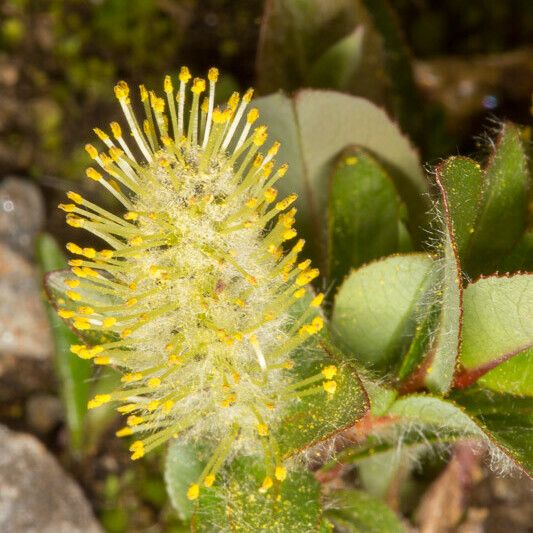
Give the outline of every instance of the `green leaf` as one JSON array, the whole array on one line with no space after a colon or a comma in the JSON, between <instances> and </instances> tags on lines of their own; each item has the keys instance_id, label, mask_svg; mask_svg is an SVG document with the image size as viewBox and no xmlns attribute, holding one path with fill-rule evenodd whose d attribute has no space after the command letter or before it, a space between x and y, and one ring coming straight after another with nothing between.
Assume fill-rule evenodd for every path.
<instances>
[{"instance_id":1,"label":"green leaf","mask_svg":"<svg viewBox=\"0 0 533 533\"><path fill-rule=\"evenodd\" d=\"M70 288L64 283L68 280L76 279L69 269L49 271L45 277L45 289L50 300L55 308L75 311L81 305L86 301L90 302L96 300L111 306L118 302L110 295L99 293L95 298L83 283L74 290L80 295L80 301L74 301L69 298L65 292ZM69 325L70 329L76 333L78 337L82 339L89 345L94 345L112 341L118 339L118 335L99 330L89 329L77 330L72 319L63 319L65 323Z\"/></svg>"},{"instance_id":2,"label":"green leaf","mask_svg":"<svg viewBox=\"0 0 533 533\"><path fill-rule=\"evenodd\" d=\"M293 403L275 434L279 444L281 454L284 458L292 456L305 449L338 433L344 429L351 426L366 414L369 408L368 398L354 368L350 365L344 362L344 355L337 349L328 340L324 339L317 348L318 356L310 357L309 351L302 357L295 357L295 366L292 371L295 381L303 380L318 374L325 367L333 364L337 365L337 373L334 377L337 387L333 395L322 393L306 396Z\"/></svg>"},{"instance_id":3,"label":"green leaf","mask_svg":"<svg viewBox=\"0 0 533 533\"><path fill-rule=\"evenodd\" d=\"M348 533L403 533L405 529L399 519L391 509L383 502L361 491L355 490L346 489L333 491L329 497L329 505L331 508L326 513L333 523Z\"/></svg>"},{"instance_id":4,"label":"green leaf","mask_svg":"<svg viewBox=\"0 0 533 533\"><path fill-rule=\"evenodd\" d=\"M325 2L318 0L268 0L265 4L265 9L261 27L257 59L257 88L263 94L281 89L289 91L308 86L338 89L369 98L381 104L390 99L389 82L385 71L386 57L382 37L375 31L367 10L360 0L329 0Z\"/></svg>"},{"instance_id":5,"label":"green leaf","mask_svg":"<svg viewBox=\"0 0 533 533\"><path fill-rule=\"evenodd\" d=\"M73 450L78 452L83 449L85 438L85 423L89 393L89 384L91 373L91 366L89 361L85 361L73 355L70 351L70 345L77 343L77 338L73 333L58 316L52 306L47 304L47 310L54 341L55 353L55 365L61 388L61 392L65 410L70 444ZM66 267L66 260L56 241L49 234L41 234L37 240L37 260L42 273Z\"/></svg>"},{"instance_id":6,"label":"green leaf","mask_svg":"<svg viewBox=\"0 0 533 533\"><path fill-rule=\"evenodd\" d=\"M331 178L331 188L329 206L329 279L339 284L351 268L356 268L369 261L398 251L399 245L402 205L393 183L381 165L370 155L356 147L344 151L337 163Z\"/></svg>"},{"instance_id":7,"label":"green leaf","mask_svg":"<svg viewBox=\"0 0 533 533\"><path fill-rule=\"evenodd\" d=\"M391 4L388 0L363 0L363 4L367 9L374 27L383 40L384 54L384 67L392 86L390 91L392 100L390 106L393 116L397 117L404 130L419 136L428 136L428 131L422 131L424 123L424 115L420 108L420 94L414 79L411 57L402 29L399 24L399 19ZM435 120L431 126L435 128Z\"/></svg>"},{"instance_id":8,"label":"green leaf","mask_svg":"<svg viewBox=\"0 0 533 533\"><path fill-rule=\"evenodd\" d=\"M341 90L346 88L361 61L363 50L363 39L365 32L364 26L358 26L355 30L337 42L325 51L314 64L311 68L308 76L309 86L333 88Z\"/></svg>"},{"instance_id":9,"label":"green leaf","mask_svg":"<svg viewBox=\"0 0 533 533\"><path fill-rule=\"evenodd\" d=\"M473 419L481 425L491 441L518 466L524 470L529 476L533 478L533 401L531 397L521 398L508 394L500 394L474 387L473 388L455 393L452 398L467 411Z\"/></svg>"},{"instance_id":10,"label":"green leaf","mask_svg":"<svg viewBox=\"0 0 533 533\"><path fill-rule=\"evenodd\" d=\"M260 110L262 121L268 126L271 139L283 139L278 160L289 163L289 173L279 182L282 194L296 192L299 196L297 206L299 210L298 221L303 236L307 239L309 248L307 252L319 259L319 263L323 268L326 263L326 240L328 189L332 161L345 146L356 145L375 155L390 174L402 199L407 205L411 227L418 231L426 210L424 195L427 187L419 162L418 155L397 127L382 110L366 100L329 91L303 90L292 99L280 94L258 99L255 103Z\"/></svg>"},{"instance_id":11,"label":"green leaf","mask_svg":"<svg viewBox=\"0 0 533 533\"><path fill-rule=\"evenodd\" d=\"M210 532L222 529L227 524L232 531L247 533L253 531L261 531L267 533L308 533L319 530L321 523L320 486L311 473L298 469L289 471L286 480L281 483L276 482L272 488L265 493L259 491L266 474L264 467L261 462L252 457L241 457L234 460L225 472L226 481L224 486L216 485L209 489L202 490L194 518L194 524L198 531Z\"/></svg>"},{"instance_id":12,"label":"green leaf","mask_svg":"<svg viewBox=\"0 0 533 533\"><path fill-rule=\"evenodd\" d=\"M440 271L440 279L436 288L436 295L440 308L437 327L428 356L428 364L425 370L424 384L432 391L443 394L449 390L452 383L460 347L462 311L462 276L455 239L454 229L451 215L450 206L446 191L437 174L436 181L441 193L441 207L445 218L444 223L444 238L442 244L442 265Z\"/></svg>"},{"instance_id":13,"label":"green leaf","mask_svg":"<svg viewBox=\"0 0 533 533\"><path fill-rule=\"evenodd\" d=\"M519 242L523 234L526 222L529 179L526 153L522 143L520 129L515 125L507 123L503 127L486 169L482 171L478 163L466 158L452 157L438 167L436 175L446 193L457 247L464 271L473 276L483 273L488 274L501 268L518 269L522 264L520 256L527 252L527 238L522 244L526 249L521 251ZM517 248L515 261L506 257L515 246Z\"/></svg>"},{"instance_id":14,"label":"green leaf","mask_svg":"<svg viewBox=\"0 0 533 533\"><path fill-rule=\"evenodd\" d=\"M357 360L374 367L383 368L392 363L401 354L414 330L416 324L414 318L417 303L424 291L432 265L431 257L423 254L411 254L394 256L366 265L351 273L341 287L335 299L332 321L332 329L339 343L350 351Z\"/></svg>"},{"instance_id":15,"label":"green leaf","mask_svg":"<svg viewBox=\"0 0 533 533\"><path fill-rule=\"evenodd\" d=\"M498 268L502 257L509 252L519 240L525 228L529 179L526 154L522 142L519 128L507 122L503 128L486 171L484 189L478 217L472 238L469 259L469 274L476 275L481 273L489 274Z\"/></svg>"},{"instance_id":16,"label":"green leaf","mask_svg":"<svg viewBox=\"0 0 533 533\"><path fill-rule=\"evenodd\" d=\"M450 433L479 438L494 445L518 466L531 474L533 466L533 450L531 444L531 433L533 429L533 400L514 398L523 412L510 407L517 404L510 403L508 395L505 399L506 410L498 411L498 403L502 398L494 393L491 401L479 391L475 391L471 396L465 396L455 393L452 401L426 395L413 394L397 400L389 410L389 414L399 416L408 427L417 427L421 429L425 425L442 436Z\"/></svg>"},{"instance_id":17,"label":"green leaf","mask_svg":"<svg viewBox=\"0 0 533 533\"><path fill-rule=\"evenodd\" d=\"M202 459L202 450L198 447L175 440L169 447L166 458L164 473L167 490L170 500L180 519L184 521L190 520L193 514L194 508L193 502L187 498L187 491L190 485L196 482L200 476L206 463Z\"/></svg>"},{"instance_id":18,"label":"green leaf","mask_svg":"<svg viewBox=\"0 0 533 533\"><path fill-rule=\"evenodd\" d=\"M460 361L465 370L457 379L464 387L479 379L482 386L501 392L523 395L533 395L533 273L507 277L495 277L483 278L468 286L464 294L464 307L463 338Z\"/></svg>"},{"instance_id":19,"label":"green leaf","mask_svg":"<svg viewBox=\"0 0 533 533\"><path fill-rule=\"evenodd\" d=\"M461 259L465 258L475 226L481 199L484 179L483 172L479 164L470 159L461 157L451 157L436 169L437 176L446 193L449 211L458 252Z\"/></svg>"}]
</instances>

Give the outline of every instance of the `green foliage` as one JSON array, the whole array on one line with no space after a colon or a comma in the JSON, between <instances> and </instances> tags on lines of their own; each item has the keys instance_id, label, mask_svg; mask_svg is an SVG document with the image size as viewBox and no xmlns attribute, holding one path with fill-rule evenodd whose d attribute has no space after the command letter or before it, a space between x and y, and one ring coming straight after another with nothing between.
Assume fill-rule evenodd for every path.
<instances>
[{"instance_id":1,"label":"green foliage","mask_svg":"<svg viewBox=\"0 0 533 533\"><path fill-rule=\"evenodd\" d=\"M372 367L386 369L397 362L406 348L406 341L414 332L417 305L425 289L432 266L432 259L425 254L396 255L368 264L351 273L342 285L336 297L331 326L338 341L352 354L354 359Z\"/></svg>"},{"instance_id":2,"label":"green foliage","mask_svg":"<svg viewBox=\"0 0 533 533\"><path fill-rule=\"evenodd\" d=\"M447 195L451 220L458 244L458 250L464 272L472 276L491 273L504 267L509 270L516 270L522 266L518 261L514 266L507 257L514 247L520 246L526 229L527 202L530 179L527 163L527 158L523 144L519 127L508 123L503 126L486 168L482 170L477 162L464 158L452 158L437 168L437 176Z\"/></svg>"},{"instance_id":3,"label":"green foliage","mask_svg":"<svg viewBox=\"0 0 533 533\"><path fill-rule=\"evenodd\" d=\"M318 483L307 470L294 470L283 483L276 483L271 491L265 492L258 491L266 474L263 463L252 457L242 457L233 461L226 475L226 483L223 487L215 486L201 495L194 515L194 526L197 531L206 532L224 530L225 526L236 532L264 531L266 533L284 533L288 531L299 533L307 533L319 530L322 511L320 504L320 488Z\"/></svg>"},{"instance_id":4,"label":"green foliage","mask_svg":"<svg viewBox=\"0 0 533 533\"><path fill-rule=\"evenodd\" d=\"M309 363L303 358L297 358L293 371L298 380L305 380L318 373L325 366L336 364L337 370L335 377L337 388L334 395L324 401L323 397L314 395L305 397L300 401L293 404L286 416L281 422L276 435L279 442L280 450L283 457L290 457L340 432L343 428L350 427L368 411L368 399L357 374L352 366L343 362L342 355L329 341L323 340L317 348L323 354L322 359Z\"/></svg>"},{"instance_id":5,"label":"green foliage","mask_svg":"<svg viewBox=\"0 0 533 533\"><path fill-rule=\"evenodd\" d=\"M483 278L468 286L464 295L464 311L462 345L460 361L465 370L463 379L478 378L480 385L499 392L533 396L533 274L507 277L493 277Z\"/></svg>"},{"instance_id":6,"label":"green foliage","mask_svg":"<svg viewBox=\"0 0 533 533\"><path fill-rule=\"evenodd\" d=\"M350 270L372 260L388 255L400 249L400 233L403 223L402 219L404 208L393 183L385 170L371 155L355 147L345 151L340 157L331 176L328 229L328 270L330 279L339 284Z\"/></svg>"},{"instance_id":7,"label":"green foliage","mask_svg":"<svg viewBox=\"0 0 533 533\"><path fill-rule=\"evenodd\" d=\"M332 162L339 152L351 145L356 145L378 158L393 180L400 196L407 207L410 228L414 230L416 237L420 237L419 230L427 206L424 194L427 188L416 152L397 127L384 112L367 100L332 92L303 90L291 99L279 94L257 99L256 104L273 138L283 139L278 159L288 162L290 171L279 187L282 192L295 192L300 196L297 204L299 211L298 223L302 234L308 241L309 253L323 268L327 263L327 215L329 180Z\"/></svg>"},{"instance_id":8,"label":"green foliage","mask_svg":"<svg viewBox=\"0 0 533 533\"><path fill-rule=\"evenodd\" d=\"M394 513L380 500L372 497L362 491L345 489L334 491L329 497L331 508L327 511L327 515L333 523L348 533L402 533L406 530Z\"/></svg>"},{"instance_id":9,"label":"green foliage","mask_svg":"<svg viewBox=\"0 0 533 533\"><path fill-rule=\"evenodd\" d=\"M69 435L69 443L75 453L81 452L86 444L86 426L87 404L90 390L89 381L92 372L90 363L74 356L70 351L70 345L76 343L77 337L59 317L49 303L47 303L47 312L54 338L55 357L54 362L60 384ZM66 267L66 258L54 239L49 234L41 234L37 241L37 256L41 273L45 273Z\"/></svg>"}]
</instances>

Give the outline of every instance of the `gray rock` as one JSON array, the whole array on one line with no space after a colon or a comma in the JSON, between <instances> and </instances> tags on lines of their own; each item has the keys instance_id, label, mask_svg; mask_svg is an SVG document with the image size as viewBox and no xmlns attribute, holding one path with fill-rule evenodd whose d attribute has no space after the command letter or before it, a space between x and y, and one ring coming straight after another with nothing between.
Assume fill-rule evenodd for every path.
<instances>
[{"instance_id":1,"label":"gray rock","mask_svg":"<svg viewBox=\"0 0 533 533\"><path fill-rule=\"evenodd\" d=\"M2 452L0 456L0 530L4 533L101 533L102 530L95 519L90 507L80 488L61 468L55 460L38 440L31 436L14 432L0 425L0 440Z\"/></svg>"},{"instance_id":2,"label":"gray rock","mask_svg":"<svg viewBox=\"0 0 533 533\"><path fill-rule=\"evenodd\" d=\"M29 181L14 177L9 177L0 182L0 241L8 244L26 257L31 258L34 254L34 237L43 228L45 212L42 196L38 188Z\"/></svg>"},{"instance_id":3,"label":"gray rock","mask_svg":"<svg viewBox=\"0 0 533 533\"><path fill-rule=\"evenodd\" d=\"M0 355L8 354L42 360L49 358L52 352L52 341L45 309L41 297L39 278L36 269L7 245L0 243Z\"/></svg>"}]
</instances>

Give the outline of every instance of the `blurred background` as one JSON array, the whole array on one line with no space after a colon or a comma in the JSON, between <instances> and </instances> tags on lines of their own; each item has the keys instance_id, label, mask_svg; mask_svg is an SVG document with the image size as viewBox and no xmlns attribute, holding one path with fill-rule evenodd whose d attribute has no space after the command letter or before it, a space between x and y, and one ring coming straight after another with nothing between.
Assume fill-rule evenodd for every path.
<instances>
[{"instance_id":1,"label":"blurred background","mask_svg":"<svg viewBox=\"0 0 533 533\"><path fill-rule=\"evenodd\" d=\"M119 115L112 88L119 78L161 89L164 74L175 74L181 65L188 65L195 76L216 65L223 74L218 95L220 99L253 85L261 95L281 89L290 92L306 86L330 88L369 98L389 112L411 138L429 168L447 155L477 153L483 132L492 132L503 118L529 124L533 78L533 3L529 0L446 0L221 0L0 0L0 440L7 456L0 463L0 494L8 494L10 488L25 491L24 483L42 487L43 498L52 487L65 492L63 509L53 511L70 525L64 531L186 531L167 506L158 454L141 463L130 464L125 447L112 436L118 424L110 412L99 413L83 423L92 441L76 449L67 420L78 408L65 404L71 377L88 382L87 369L58 368L51 330L43 305L34 239L40 231L49 231L63 244L70 236L56 205L72 188L93 197L100 193L82 178L88 159L83 146L93 140L92 127L104 127ZM525 531L533 519L528 512L528 493L522 483L488 477L480 469L462 489L464 514L473 509L472 524L485 524L483 529L463 529L459 531ZM60 530L45 502L35 499L24 511L29 526L38 519L35 531ZM8 496L0 496L0 531L14 531L3 524L18 509ZM416 516L416 497L407 512ZM36 473L34 481L24 474L28 469ZM77 482L65 479L65 469Z\"/></svg>"}]
</instances>

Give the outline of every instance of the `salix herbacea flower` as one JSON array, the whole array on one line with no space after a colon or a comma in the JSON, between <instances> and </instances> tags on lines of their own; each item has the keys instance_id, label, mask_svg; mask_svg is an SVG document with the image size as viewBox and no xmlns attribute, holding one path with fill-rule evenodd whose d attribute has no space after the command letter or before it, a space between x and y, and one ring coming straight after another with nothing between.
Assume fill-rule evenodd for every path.
<instances>
[{"instance_id":1,"label":"salix herbacea flower","mask_svg":"<svg viewBox=\"0 0 533 533\"><path fill-rule=\"evenodd\" d=\"M134 114L129 86L121 80L114 89L130 132L125 136L119 123L110 123L111 136L100 129L93 130L105 147L102 152L90 143L85 148L96 164L85 172L110 192L125 209L121 215L112 213L72 192L67 194L72 203L61 204L69 225L86 229L106 243L104 249L83 248L70 242L66 247L76 257L69 262L73 276L66 279L66 298L57 312L79 329L99 333L101 343L73 345L71 351L100 365L110 364L122 371L122 387L91 399L90 409L111 401L119 403L118 411L127 416L127 425L116 434L136 437L130 448L134 460L174 437L212 443L214 451L198 481L189 487L188 498L196 499L202 486L211 486L226 458L237 453L263 453L267 474L260 489L264 491L287 477L274 434L289 404L308 394L334 395L336 367L327 365L316 375L296 383L290 372L295 351L324 326L319 310L323 295L310 296L306 287L318 274L308 260L297 262L304 241L296 240L294 195L279 199L274 185L287 172L287 165L277 166L274 158L280 145L275 141L263 155L260 150L267 140L266 126L253 127L259 115L257 109L246 110L252 98L252 89L241 97L235 92L223 107L214 107L217 69L210 69L207 79L192 79L187 68L181 68L177 92L169 75L164 82L165 99L140 85L140 97L146 117L141 120ZM311 303L295 319L290 308L305 297Z\"/></svg>"}]
</instances>

